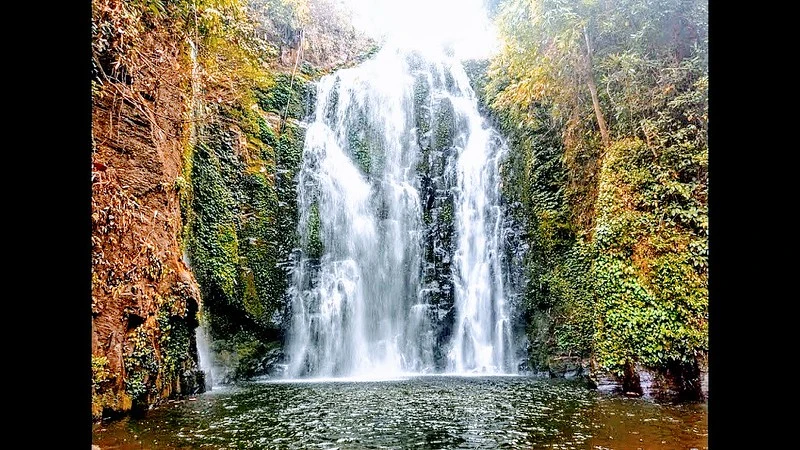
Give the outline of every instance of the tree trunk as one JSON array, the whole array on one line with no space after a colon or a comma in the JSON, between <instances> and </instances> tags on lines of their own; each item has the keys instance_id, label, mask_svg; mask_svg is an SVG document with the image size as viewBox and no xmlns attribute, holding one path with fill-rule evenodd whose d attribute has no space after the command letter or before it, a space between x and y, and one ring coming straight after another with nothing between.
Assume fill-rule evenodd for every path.
<instances>
[{"instance_id":1,"label":"tree trunk","mask_svg":"<svg viewBox=\"0 0 800 450\"><path fill-rule=\"evenodd\" d=\"M610 138L606 123L599 103L599 99L592 69L592 52L587 28L584 26L584 35L587 47L586 62L586 74L587 84L590 91L594 110L604 147L609 147L610 143Z\"/></svg>"}]
</instances>

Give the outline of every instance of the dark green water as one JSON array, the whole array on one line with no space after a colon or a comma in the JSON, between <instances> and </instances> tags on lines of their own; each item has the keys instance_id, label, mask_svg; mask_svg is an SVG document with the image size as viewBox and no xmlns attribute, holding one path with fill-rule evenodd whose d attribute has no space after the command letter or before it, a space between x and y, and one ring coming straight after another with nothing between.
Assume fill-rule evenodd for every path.
<instances>
[{"instance_id":1,"label":"dark green water","mask_svg":"<svg viewBox=\"0 0 800 450\"><path fill-rule=\"evenodd\" d=\"M498 377L472 378L436 376L377 382L320 382L252 383L217 388L192 400L172 401L152 410L143 418L130 418L94 426L93 443L104 449L187 449L191 448L284 449L395 449L490 448L627 449L707 449L707 405L703 403L661 404L647 400L616 397L590 390L577 383L522 377Z\"/></svg>"}]
</instances>

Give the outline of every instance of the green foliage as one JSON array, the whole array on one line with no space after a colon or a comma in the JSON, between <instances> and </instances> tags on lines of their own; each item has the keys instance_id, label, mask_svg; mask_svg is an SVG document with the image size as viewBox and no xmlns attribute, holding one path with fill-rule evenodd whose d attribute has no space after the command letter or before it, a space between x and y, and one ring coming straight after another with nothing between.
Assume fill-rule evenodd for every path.
<instances>
[{"instance_id":1,"label":"green foliage","mask_svg":"<svg viewBox=\"0 0 800 450\"><path fill-rule=\"evenodd\" d=\"M592 349L593 321L593 281L588 275L591 264L591 250L578 239L576 228L570 217L568 200L565 195L568 173L564 158L564 145L558 131L559 123L545 106L533 106L527 113L526 120L519 123L514 112L494 104L492 112L499 128L507 137L511 152L503 167L503 192L505 197L520 205L511 211L524 226L528 250L525 255L526 279L525 305L528 316L529 351L532 368L547 370L551 355L571 355L589 357ZM491 105L495 99L493 91L487 87L485 100ZM484 77L475 66L473 77L479 80ZM497 80L490 75L490 81Z\"/></svg>"},{"instance_id":2,"label":"green foliage","mask_svg":"<svg viewBox=\"0 0 800 450\"><path fill-rule=\"evenodd\" d=\"M92 384L93 390L97 391L101 389L104 383L110 380L112 375L108 368L108 359L104 356L100 356L92 355L91 363L92 377Z\"/></svg>"},{"instance_id":3,"label":"green foliage","mask_svg":"<svg viewBox=\"0 0 800 450\"><path fill-rule=\"evenodd\" d=\"M276 133L272 128L265 118L261 115L257 115L256 120L258 129L257 132L257 136L267 147L272 148L276 148L278 145L278 137Z\"/></svg>"},{"instance_id":4,"label":"green foliage","mask_svg":"<svg viewBox=\"0 0 800 450\"><path fill-rule=\"evenodd\" d=\"M159 362L156 356L152 329L145 326L140 326L129 332L128 341L132 348L130 352L123 357L125 372L125 391L133 400L134 405L142 406L148 403L149 396L157 394L154 383L159 371Z\"/></svg>"},{"instance_id":5,"label":"green foliage","mask_svg":"<svg viewBox=\"0 0 800 450\"><path fill-rule=\"evenodd\" d=\"M507 0L496 17L504 49L490 64L487 83L478 70L471 74L512 150L504 169L503 194L520 204L514 213L525 225L529 251L526 256L528 321L533 366L546 366L549 355L570 354L595 357L600 367L620 373L628 362L664 368L673 362L691 362L707 350L707 3L700 0L619 1ZM601 146L588 81L591 77L597 85L599 105L612 133L608 148Z\"/></svg>"},{"instance_id":6,"label":"green foliage","mask_svg":"<svg viewBox=\"0 0 800 450\"><path fill-rule=\"evenodd\" d=\"M509 0L503 5L498 21L504 47L503 52L491 65L489 89L497 93L494 103L496 107L507 109L521 122L535 119L526 113L536 103L550 105L554 116L569 119L574 115L590 117L592 104L586 101L587 92L584 81L590 74L598 79L603 108L614 108L614 117L625 118L623 125L634 124L656 110L651 102L652 88L664 77L680 73L678 66L696 58L705 66L707 42L707 1L659 0L648 2L637 0L623 0L614 2L553 0ZM590 67L587 59L587 36L591 46L592 60Z\"/></svg>"},{"instance_id":7,"label":"green foliage","mask_svg":"<svg viewBox=\"0 0 800 450\"><path fill-rule=\"evenodd\" d=\"M298 29L308 24L311 20L308 2L305 0L256 0L252 3L273 20L290 30Z\"/></svg>"},{"instance_id":8,"label":"green foliage","mask_svg":"<svg viewBox=\"0 0 800 450\"><path fill-rule=\"evenodd\" d=\"M663 367L671 361L689 362L697 355L708 350L707 335L708 292L707 287L707 209L696 181L680 173L672 152L664 151L657 157L642 140L619 141L609 150L601 176L595 244L601 255L593 269L598 291L597 341L597 358L603 366L620 372L625 363L638 361L654 367ZM681 158L701 160L695 148L679 145ZM702 163L695 167L688 165L684 167L695 180L702 170ZM681 184L680 178L689 179Z\"/></svg>"},{"instance_id":9,"label":"green foliage","mask_svg":"<svg viewBox=\"0 0 800 450\"><path fill-rule=\"evenodd\" d=\"M231 303L236 296L238 251L238 241L236 236L234 218L234 200L221 173L220 161L216 153L204 143L200 143L194 151L192 182L194 195L192 209L196 215L191 230L192 241L190 247L195 274L205 291L204 300L212 304L216 301Z\"/></svg>"},{"instance_id":10,"label":"green foliage","mask_svg":"<svg viewBox=\"0 0 800 450\"><path fill-rule=\"evenodd\" d=\"M486 94L486 87L490 80L488 74L490 60L486 59L482 60L468 60L463 62L464 69L470 81L470 84L474 91L479 101L479 111L483 114L487 114L487 105L485 104Z\"/></svg>"},{"instance_id":11,"label":"green foliage","mask_svg":"<svg viewBox=\"0 0 800 450\"><path fill-rule=\"evenodd\" d=\"M183 238L201 289L206 316L213 336L234 339L240 335L273 337L286 288L288 262L296 241L297 216L294 179L300 164L303 133L292 121L306 116L306 106L313 93L306 74L317 72L313 66L294 74L274 74L269 69L278 53L277 44L296 45L297 32L311 21L306 0L204 0L198 2L189 37L197 44L197 61L200 66L207 113L213 118L200 126L198 142L186 152L183 180L180 185L182 211L186 226Z\"/></svg>"},{"instance_id":12,"label":"green foliage","mask_svg":"<svg viewBox=\"0 0 800 450\"><path fill-rule=\"evenodd\" d=\"M94 419L100 419L105 410L125 410L130 408L130 398L123 393L117 393L114 389L114 382L118 375L110 370L107 357L93 354L91 359L92 381L92 415Z\"/></svg>"},{"instance_id":13,"label":"green foliage","mask_svg":"<svg viewBox=\"0 0 800 450\"><path fill-rule=\"evenodd\" d=\"M200 285L204 303L204 312L213 339L234 340L247 336L267 341L275 339L283 311L292 251L297 241L296 175L301 163L303 131L292 119L273 126L279 101L288 92L298 102L306 87L297 81L290 91L288 76L279 76L276 83L269 88L253 86L254 103L237 103L217 107L217 113L225 122L234 123L237 127L207 126L192 153L191 170L191 228L186 237L196 276ZM263 110L271 105L272 111Z\"/></svg>"},{"instance_id":14,"label":"green foliage","mask_svg":"<svg viewBox=\"0 0 800 450\"><path fill-rule=\"evenodd\" d=\"M277 251L280 256L279 265L287 270L291 263L290 254L297 245L298 240L297 231L298 218L297 201L297 174L301 166L303 145L305 135L303 129L291 123L287 122L280 137L276 153L278 170L276 176L278 203L278 208L276 228ZM286 290L282 287L277 293L281 294Z\"/></svg>"},{"instance_id":15,"label":"green foliage","mask_svg":"<svg viewBox=\"0 0 800 450\"><path fill-rule=\"evenodd\" d=\"M221 333L233 332L241 326L237 321L244 320L252 328L258 329L270 326L271 313L278 308L275 291L282 288L284 274L276 270L277 260L275 223L278 210L278 199L273 180L275 170L274 155L265 144L252 134L246 136L250 153L247 161L237 156L232 135L219 129L210 129L208 143L200 143L194 153L193 175L195 220L193 224L191 254L213 331ZM261 136L262 127L257 126L247 132L256 132Z\"/></svg>"},{"instance_id":16,"label":"green foliage","mask_svg":"<svg viewBox=\"0 0 800 450\"><path fill-rule=\"evenodd\" d=\"M193 331L189 326L185 318L173 314L168 305L163 305L156 316L158 326L162 374L163 379L167 382L172 382L179 379L184 367L185 362L191 358L190 354L191 338Z\"/></svg>"},{"instance_id":17,"label":"green foliage","mask_svg":"<svg viewBox=\"0 0 800 450\"><path fill-rule=\"evenodd\" d=\"M272 73L263 69L274 53L270 45L258 35L256 31L258 24L249 13L248 2L241 0L204 0L197 5L196 10L188 11L187 21L191 24L188 33L190 38L197 41L197 57L205 80L204 87L211 92L218 101L223 100L229 104L241 103L247 105L252 96L252 86L269 86L272 82Z\"/></svg>"},{"instance_id":18,"label":"green foliage","mask_svg":"<svg viewBox=\"0 0 800 450\"><path fill-rule=\"evenodd\" d=\"M149 33L163 33L175 37L175 42L193 42L200 67L200 76L204 79L206 87L216 91L217 97L236 98L253 84L268 85L270 81L269 72L263 70L266 59L273 54L268 44L255 33L255 23L248 14L248 0L180 0L176 1L152 0L127 0L123 1L99 0L92 3L92 45L95 74L99 80L130 81L130 77L138 75L142 67L153 64L152 57L143 50L144 36Z\"/></svg>"}]
</instances>

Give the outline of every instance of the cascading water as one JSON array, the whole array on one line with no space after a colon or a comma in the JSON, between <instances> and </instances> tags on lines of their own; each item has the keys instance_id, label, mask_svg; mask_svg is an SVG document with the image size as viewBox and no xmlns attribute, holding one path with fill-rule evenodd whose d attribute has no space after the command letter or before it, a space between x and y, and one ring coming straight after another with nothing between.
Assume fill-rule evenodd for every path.
<instances>
[{"instance_id":1,"label":"cascading water","mask_svg":"<svg viewBox=\"0 0 800 450\"><path fill-rule=\"evenodd\" d=\"M492 372L505 371L513 361L507 349L512 348L510 317L507 309L501 253L501 243L503 215L500 200L500 160L504 153L493 130L482 126L482 119L477 113L474 98L470 95L452 99L455 109L467 122L457 137L456 146L463 145L456 164L458 183L455 200L457 206L455 218L457 242L454 272L456 324L448 359L448 369L457 373L468 371ZM470 93L468 86L463 92ZM459 84L467 81L462 79Z\"/></svg>"},{"instance_id":2,"label":"cascading water","mask_svg":"<svg viewBox=\"0 0 800 450\"><path fill-rule=\"evenodd\" d=\"M501 239L503 231L499 170L505 147L496 132L480 117L475 96L462 63L445 45L401 45L395 39L370 60L319 80L314 116L306 131L302 165L298 181L299 234L302 250L297 256L290 293L293 314L287 348L288 376L357 377L390 377L405 373L507 373L516 371L507 299Z\"/></svg>"},{"instance_id":3,"label":"cascading water","mask_svg":"<svg viewBox=\"0 0 800 450\"><path fill-rule=\"evenodd\" d=\"M502 270L500 241L502 215L499 188L499 166L504 147L494 131L484 124L462 63L444 53L425 54L386 46L373 60L326 77L319 82L314 121L307 128L302 168L299 177L300 238L304 250L294 271L292 330L288 349L290 375L345 376L360 375L389 376L405 372L473 372L502 373L512 371L511 337ZM430 298L442 280L426 281L427 259L423 253L431 236L427 206L436 201L434 191L449 191L441 206L450 210L454 237L450 248L433 249L454 255L450 272L439 275L452 280L454 301L451 316ZM438 322L452 320L451 333L436 333ZM424 204L420 193L426 183Z\"/></svg>"}]
</instances>

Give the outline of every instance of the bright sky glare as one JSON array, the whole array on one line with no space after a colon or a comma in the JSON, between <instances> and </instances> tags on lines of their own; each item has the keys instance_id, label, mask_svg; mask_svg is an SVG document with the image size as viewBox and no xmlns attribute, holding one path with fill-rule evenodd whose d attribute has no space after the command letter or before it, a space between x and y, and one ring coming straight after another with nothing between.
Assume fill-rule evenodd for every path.
<instances>
[{"instance_id":1,"label":"bright sky glare","mask_svg":"<svg viewBox=\"0 0 800 450\"><path fill-rule=\"evenodd\" d=\"M495 31L481 0L341 0L352 8L354 25L379 41L393 41L397 45L416 48L421 50L443 46L452 46L456 57L463 59L488 57L495 51L497 44Z\"/></svg>"}]
</instances>

